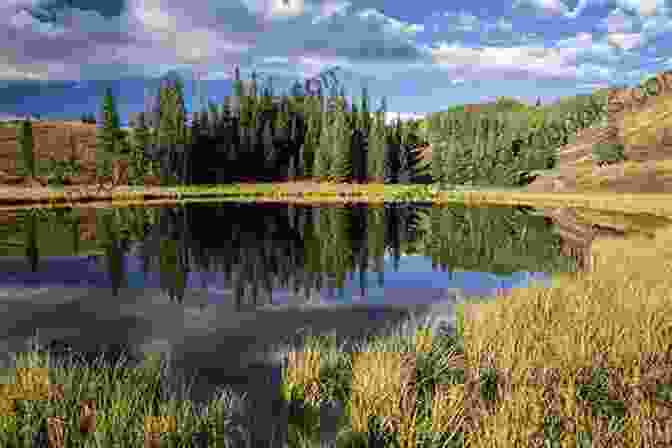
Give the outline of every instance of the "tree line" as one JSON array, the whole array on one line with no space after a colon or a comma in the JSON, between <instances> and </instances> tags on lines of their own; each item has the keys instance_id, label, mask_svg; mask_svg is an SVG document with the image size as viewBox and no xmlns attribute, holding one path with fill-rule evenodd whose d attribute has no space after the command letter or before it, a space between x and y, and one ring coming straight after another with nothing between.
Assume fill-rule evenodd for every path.
<instances>
[{"instance_id":1,"label":"tree line","mask_svg":"<svg viewBox=\"0 0 672 448\"><path fill-rule=\"evenodd\" d=\"M210 101L188 119L182 79L173 72L163 77L155 94L145 98L145 109L131 122L132 132L121 130L114 96L109 88L104 92L98 129L98 152L103 171L109 170L109 155L116 154L128 158L130 183L142 183L146 174L157 174L164 185L229 183L243 180L266 181L311 178L318 181L396 183L424 183L433 181L444 184L523 185L532 179L535 171L553 168L557 162L557 148L568 141L569 135L604 117L604 106L593 97L551 109L539 106L521 111L517 104L500 99L492 109L469 112L462 108L431 114L424 120L386 122L387 104L384 96L378 108L372 112L367 88L363 87L359 101L348 98L336 75L338 68L329 69L303 82L295 81L287 92L276 96L270 76L262 86L255 71L250 82L243 82L236 67L232 93L220 105ZM25 121L20 128L19 143L24 164L34 176L35 162L32 157L32 134L30 122ZM419 150L428 143L432 146L432 162L422 162Z\"/></svg>"},{"instance_id":2,"label":"tree line","mask_svg":"<svg viewBox=\"0 0 672 448\"><path fill-rule=\"evenodd\" d=\"M232 94L219 104L210 101L188 119L185 104L183 83L180 77L171 73L163 78L156 94L145 99L146 107L132 122L131 144L126 145L134 170L140 173L154 168L164 184L207 184L237 182L244 179L259 181L290 180L309 177L322 181L412 183L428 177L429 164L422 165L418 151L425 143L421 137L418 123L397 121L391 125L385 124L386 102L384 97L378 110L371 112L367 88L363 88L360 102L347 100L344 87L340 87L333 68L301 83L297 80L287 92L276 96L270 79L261 87L257 73L252 73L252 81L244 84L236 67ZM123 146L113 96L108 88L103 101L102 122L99 129L100 148L105 152L116 152Z\"/></svg>"},{"instance_id":3,"label":"tree line","mask_svg":"<svg viewBox=\"0 0 672 448\"><path fill-rule=\"evenodd\" d=\"M475 185L522 186L531 182L539 171L554 169L557 165L560 147L569 143L570 139L580 130L601 122L606 117L606 100L598 95L577 96L570 102L566 101L552 106L520 109L521 104L509 104L505 101L499 101L490 107L481 109L478 113L468 112L461 108L454 108L448 111L430 114L427 119L427 133L432 149L432 176L435 182L452 185Z\"/></svg>"}]
</instances>

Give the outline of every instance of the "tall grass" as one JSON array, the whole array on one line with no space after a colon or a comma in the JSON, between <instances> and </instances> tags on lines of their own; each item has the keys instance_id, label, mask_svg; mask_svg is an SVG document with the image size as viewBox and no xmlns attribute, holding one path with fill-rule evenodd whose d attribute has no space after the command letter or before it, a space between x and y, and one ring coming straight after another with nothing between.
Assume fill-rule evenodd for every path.
<instances>
[{"instance_id":1,"label":"tall grass","mask_svg":"<svg viewBox=\"0 0 672 448\"><path fill-rule=\"evenodd\" d=\"M340 435L344 447L372 443L372 430L384 435L380 446L568 446L672 446L672 254L672 226L658 230L656 239L606 240L594 242L594 272L557 278L552 287L535 286L512 290L508 297L461 305L457 340L419 326L404 335L382 336L346 356L350 361L340 361L351 373L340 376L348 393L346 408L350 420ZM422 339L425 350L418 350L417 340ZM427 351L428 333L434 340ZM324 354L335 349L325 345ZM370 426L379 417L381 425ZM414 369L414 377L403 370ZM326 373L324 381L334 383ZM416 397L404 396L412 390Z\"/></svg>"}]
</instances>

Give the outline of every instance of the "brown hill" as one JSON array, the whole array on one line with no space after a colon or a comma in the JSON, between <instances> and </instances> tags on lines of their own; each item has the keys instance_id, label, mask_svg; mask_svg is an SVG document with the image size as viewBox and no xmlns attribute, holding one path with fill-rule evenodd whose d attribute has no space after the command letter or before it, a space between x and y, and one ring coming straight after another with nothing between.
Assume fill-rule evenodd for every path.
<instances>
[{"instance_id":1,"label":"brown hill","mask_svg":"<svg viewBox=\"0 0 672 448\"><path fill-rule=\"evenodd\" d=\"M95 164L96 125L70 121L37 121L32 123L35 146L35 155L37 160L47 160L51 155L57 160L65 160L73 154L80 161L88 168ZM17 130L16 126L5 126L0 128L0 169L9 175L17 175L16 162L18 153Z\"/></svg>"},{"instance_id":2,"label":"brown hill","mask_svg":"<svg viewBox=\"0 0 672 448\"><path fill-rule=\"evenodd\" d=\"M568 144L560 148L559 166L556 174L539 177L526 188L530 191L606 191L618 193L672 193L672 71L657 74L655 78L659 90L657 95L645 95L643 87L627 88L608 88L607 125L603 127L593 127L579 132ZM622 143L627 161L610 166L598 167L592 155L592 146L600 142Z\"/></svg>"},{"instance_id":3,"label":"brown hill","mask_svg":"<svg viewBox=\"0 0 672 448\"><path fill-rule=\"evenodd\" d=\"M42 164L50 160L63 161L74 157L81 165L80 175L68 179L69 183L76 185L91 184L96 183L96 138L97 128L95 124L87 124L76 121L36 121L32 123L33 130L35 159ZM0 126L0 184L11 185L21 185L27 180L18 176L17 167L17 158L19 154L17 134L18 127L8 124ZM121 159L113 162L116 170L124 174L128 164L125 160ZM120 179L121 183L127 183L128 177L122 174ZM42 183L46 182L45 176L37 178ZM155 184L155 180L148 179L149 183Z\"/></svg>"}]
</instances>

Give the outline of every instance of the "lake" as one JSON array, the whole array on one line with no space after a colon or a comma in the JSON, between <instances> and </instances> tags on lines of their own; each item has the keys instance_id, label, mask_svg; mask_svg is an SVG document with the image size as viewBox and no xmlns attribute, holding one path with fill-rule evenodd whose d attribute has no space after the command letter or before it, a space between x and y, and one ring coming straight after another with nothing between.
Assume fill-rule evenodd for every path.
<instances>
[{"instance_id":1,"label":"lake","mask_svg":"<svg viewBox=\"0 0 672 448\"><path fill-rule=\"evenodd\" d=\"M61 343L80 351L111 350L122 345L138 356L148 351L165 353L180 372L199 375L190 397L197 401L211 398L216 387L228 384L245 391L256 377L254 372L278 371L278 363L269 348L308 329L318 332L336 331L337 338L353 338L397 324L410 316L431 317L449 330L454 327L454 304L478 296L493 296L497 291L526 287L532 279L548 282L553 272L578 270L586 251L569 250L553 219L529 207L481 207L393 204L382 206L315 207L268 204L207 203L169 207L87 208L0 212L0 342L3 365L10 365L8 352L26 351L27 340L37 334L40 344Z\"/></svg>"}]
</instances>

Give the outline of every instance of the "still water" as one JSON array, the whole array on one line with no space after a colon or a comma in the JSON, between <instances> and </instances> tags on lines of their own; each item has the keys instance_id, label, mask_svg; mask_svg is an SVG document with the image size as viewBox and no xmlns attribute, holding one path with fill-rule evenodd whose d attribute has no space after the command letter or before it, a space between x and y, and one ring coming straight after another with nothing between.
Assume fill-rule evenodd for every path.
<instances>
[{"instance_id":1,"label":"still water","mask_svg":"<svg viewBox=\"0 0 672 448\"><path fill-rule=\"evenodd\" d=\"M561 252L562 240L552 220L529 208L401 205L334 207L212 203L153 208L139 207L108 209L93 208L0 212L0 349L4 365L10 362L5 353L25 350L27 339L37 334L41 344L59 341L79 351L94 351L122 345L139 356L144 352L163 352L184 372L199 372L191 397L196 400L210 398L216 385L232 384L246 389L255 368L274 365L267 348L309 328L316 332L336 331L338 338L354 338L402 321L409 316L432 316L450 329L454 323L454 303L512 288L526 287L532 279L549 282L551 272L576 270L578 260Z\"/></svg>"}]
</instances>

